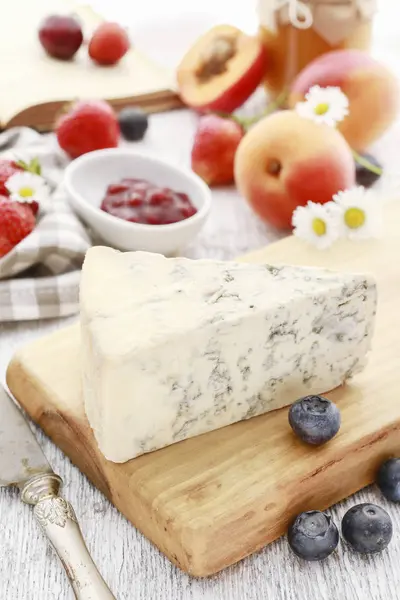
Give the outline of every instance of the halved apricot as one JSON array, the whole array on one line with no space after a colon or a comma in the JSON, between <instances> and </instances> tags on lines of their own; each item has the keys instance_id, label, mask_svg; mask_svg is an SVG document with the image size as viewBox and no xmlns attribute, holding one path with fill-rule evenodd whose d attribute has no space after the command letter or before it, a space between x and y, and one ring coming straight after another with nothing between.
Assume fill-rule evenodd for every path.
<instances>
[{"instance_id":1,"label":"halved apricot","mask_svg":"<svg viewBox=\"0 0 400 600\"><path fill-rule=\"evenodd\" d=\"M265 75L266 65L266 55L265 48L257 37L249 36L236 27L229 25L219 25L209 30L206 34L196 41L183 58L177 70L177 82L182 100L190 107L202 112L211 110L215 111L232 112L243 104L256 89Z\"/></svg>"}]
</instances>

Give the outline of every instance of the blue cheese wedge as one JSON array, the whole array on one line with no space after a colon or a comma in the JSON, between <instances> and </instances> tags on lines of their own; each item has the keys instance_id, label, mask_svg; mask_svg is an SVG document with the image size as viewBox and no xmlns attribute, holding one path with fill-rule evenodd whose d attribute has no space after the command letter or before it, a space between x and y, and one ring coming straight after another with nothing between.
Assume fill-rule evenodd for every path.
<instances>
[{"instance_id":1,"label":"blue cheese wedge","mask_svg":"<svg viewBox=\"0 0 400 600\"><path fill-rule=\"evenodd\" d=\"M315 268L237 263L173 258L142 252L123 253L104 247L94 247L88 251L83 268L81 286L81 310L83 390L86 412L100 449L106 458L115 462L122 462L180 441L288 405L301 396L326 392L338 386L363 367L371 343L376 305L376 287L373 277L361 274L337 273Z\"/></svg>"}]
</instances>

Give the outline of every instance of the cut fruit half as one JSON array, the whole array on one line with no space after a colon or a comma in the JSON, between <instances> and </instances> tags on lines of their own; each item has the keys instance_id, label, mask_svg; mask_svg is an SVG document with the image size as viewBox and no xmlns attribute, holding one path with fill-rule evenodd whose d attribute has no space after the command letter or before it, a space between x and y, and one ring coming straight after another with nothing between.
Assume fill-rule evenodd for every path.
<instances>
[{"instance_id":1,"label":"cut fruit half","mask_svg":"<svg viewBox=\"0 0 400 600\"><path fill-rule=\"evenodd\" d=\"M189 106L201 112L211 110L215 111L232 112L243 104L256 89L265 75L266 65L266 53L264 47L257 37L249 36L236 27L228 25L220 25L211 29L195 43L183 58L177 70L177 82L182 100Z\"/></svg>"}]
</instances>

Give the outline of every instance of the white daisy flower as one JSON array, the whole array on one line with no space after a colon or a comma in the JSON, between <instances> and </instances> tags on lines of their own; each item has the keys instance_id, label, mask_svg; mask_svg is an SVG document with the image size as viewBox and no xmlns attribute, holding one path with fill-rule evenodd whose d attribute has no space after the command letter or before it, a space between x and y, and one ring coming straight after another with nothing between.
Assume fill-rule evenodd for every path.
<instances>
[{"instance_id":1,"label":"white daisy flower","mask_svg":"<svg viewBox=\"0 0 400 600\"><path fill-rule=\"evenodd\" d=\"M340 234L351 239L364 239L380 237L383 229L382 200L376 193L371 190L367 190L361 186L340 192L333 197L334 202L340 210L339 228Z\"/></svg>"},{"instance_id":2,"label":"white daisy flower","mask_svg":"<svg viewBox=\"0 0 400 600\"><path fill-rule=\"evenodd\" d=\"M292 224L294 228L293 234L298 237L307 241L319 248L324 249L330 246L339 236L337 217L338 210L333 202L329 202L323 205L309 201L306 206L297 207L293 213L292 220Z\"/></svg>"},{"instance_id":3,"label":"white daisy flower","mask_svg":"<svg viewBox=\"0 0 400 600\"><path fill-rule=\"evenodd\" d=\"M12 198L17 201L30 203L36 200L41 205L45 203L48 199L49 193L48 187L43 177L36 174L25 171L20 171L8 178L5 184Z\"/></svg>"},{"instance_id":4,"label":"white daisy flower","mask_svg":"<svg viewBox=\"0 0 400 600\"><path fill-rule=\"evenodd\" d=\"M339 87L327 87L323 88L317 85L309 89L305 97L305 101L297 103L294 110L302 117L312 120L317 123L322 124L326 124L330 126L335 127L337 123L343 120L349 113L349 102L347 96L343 93Z\"/></svg>"}]
</instances>

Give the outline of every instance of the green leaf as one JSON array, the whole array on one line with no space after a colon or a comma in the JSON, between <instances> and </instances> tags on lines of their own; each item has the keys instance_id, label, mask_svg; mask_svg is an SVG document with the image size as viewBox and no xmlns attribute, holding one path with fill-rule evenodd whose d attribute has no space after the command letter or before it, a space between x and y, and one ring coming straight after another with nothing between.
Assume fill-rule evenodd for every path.
<instances>
[{"instance_id":1,"label":"green leaf","mask_svg":"<svg viewBox=\"0 0 400 600\"><path fill-rule=\"evenodd\" d=\"M355 161L363 167L368 170L377 175L382 175L383 173L383 169L373 164L367 159L359 154L358 152L353 149L352 152Z\"/></svg>"},{"instance_id":2,"label":"green leaf","mask_svg":"<svg viewBox=\"0 0 400 600\"><path fill-rule=\"evenodd\" d=\"M26 162L22 160L17 160L16 162L17 166L18 166L25 170L28 170L28 166Z\"/></svg>"},{"instance_id":3,"label":"green leaf","mask_svg":"<svg viewBox=\"0 0 400 600\"><path fill-rule=\"evenodd\" d=\"M41 166L38 158L36 157L32 159L29 166L29 171L35 174L40 175L41 175L42 169L41 171Z\"/></svg>"},{"instance_id":4,"label":"green leaf","mask_svg":"<svg viewBox=\"0 0 400 600\"><path fill-rule=\"evenodd\" d=\"M41 176L42 172L41 166L38 158L34 157L30 162L29 164L24 161L20 159L15 161L17 165L23 169L24 170L32 173Z\"/></svg>"}]
</instances>

